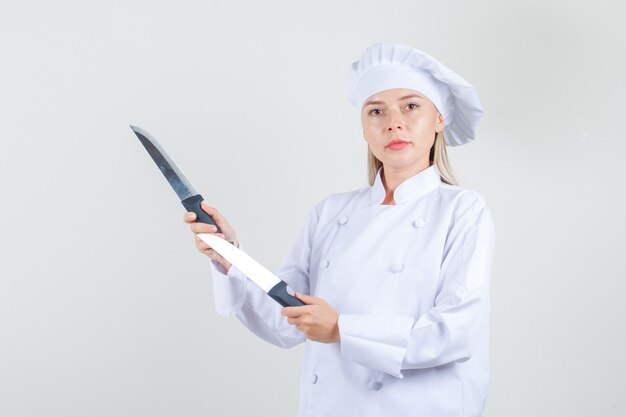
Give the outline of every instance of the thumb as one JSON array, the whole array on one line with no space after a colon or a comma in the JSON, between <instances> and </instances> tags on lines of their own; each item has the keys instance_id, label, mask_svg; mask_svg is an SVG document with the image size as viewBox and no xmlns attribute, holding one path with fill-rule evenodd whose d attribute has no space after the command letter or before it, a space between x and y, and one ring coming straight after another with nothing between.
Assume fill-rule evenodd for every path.
<instances>
[{"instance_id":1,"label":"thumb","mask_svg":"<svg viewBox=\"0 0 626 417\"><path fill-rule=\"evenodd\" d=\"M216 208L209 206L204 202L202 202L201 205L202 209L213 218L216 222L219 221L221 222L222 218L221 214L220 214Z\"/></svg>"},{"instance_id":2,"label":"thumb","mask_svg":"<svg viewBox=\"0 0 626 417\"><path fill-rule=\"evenodd\" d=\"M201 206L204 211L211 215L215 213L215 209L214 208L209 206L203 201L202 203L201 201Z\"/></svg>"},{"instance_id":3,"label":"thumb","mask_svg":"<svg viewBox=\"0 0 626 417\"><path fill-rule=\"evenodd\" d=\"M306 304L320 304L320 299L316 297L299 293L294 291L295 296Z\"/></svg>"}]
</instances>

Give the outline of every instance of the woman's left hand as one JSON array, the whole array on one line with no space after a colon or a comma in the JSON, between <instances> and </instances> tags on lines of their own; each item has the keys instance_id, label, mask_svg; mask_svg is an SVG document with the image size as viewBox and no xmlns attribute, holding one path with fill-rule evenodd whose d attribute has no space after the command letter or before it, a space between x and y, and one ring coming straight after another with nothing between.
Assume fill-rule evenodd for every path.
<instances>
[{"instance_id":1,"label":"woman's left hand","mask_svg":"<svg viewBox=\"0 0 626 417\"><path fill-rule=\"evenodd\" d=\"M295 296L306 304L305 306L289 307L282 308L281 314L288 317L288 322L298 327L309 340L326 343L340 342L338 323L339 316L332 306L322 299L317 297L295 293Z\"/></svg>"}]
</instances>

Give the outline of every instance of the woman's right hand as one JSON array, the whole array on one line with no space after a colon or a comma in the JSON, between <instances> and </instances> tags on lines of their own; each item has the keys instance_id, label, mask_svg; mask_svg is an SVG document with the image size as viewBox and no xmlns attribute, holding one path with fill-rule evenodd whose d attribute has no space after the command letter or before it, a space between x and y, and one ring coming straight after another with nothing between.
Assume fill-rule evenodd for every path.
<instances>
[{"instance_id":1,"label":"woman's right hand","mask_svg":"<svg viewBox=\"0 0 626 417\"><path fill-rule=\"evenodd\" d=\"M201 239L196 235L203 233L216 235L232 243L239 248L239 243L235 231L217 209L209 206L202 202L201 205L202 209L212 217L223 233L217 233L214 225L203 223L199 223L195 222L197 215L191 211L184 214L184 222L191 225L191 230L195 235L195 242L197 250L222 265L227 272L230 268L231 264Z\"/></svg>"}]
</instances>

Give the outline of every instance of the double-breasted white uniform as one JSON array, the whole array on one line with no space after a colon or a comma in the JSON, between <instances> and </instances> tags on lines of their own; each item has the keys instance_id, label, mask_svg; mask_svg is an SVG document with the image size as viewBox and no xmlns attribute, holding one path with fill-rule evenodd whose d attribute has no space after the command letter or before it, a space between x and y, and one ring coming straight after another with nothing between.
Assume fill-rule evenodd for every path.
<instances>
[{"instance_id":1,"label":"double-breasted white uniform","mask_svg":"<svg viewBox=\"0 0 626 417\"><path fill-rule=\"evenodd\" d=\"M221 265L212 260L215 306L220 315L235 315L247 328L268 342L286 348L305 342L305 354L302 368L298 417L384 416L389 417L482 417L489 381L489 346L490 278L495 234L491 210L479 193L442 183L438 169L433 165L399 184L394 193L395 205L380 205L386 196L379 171L373 186L328 196L312 208L296 241L276 274L296 291L325 299L339 314L340 343L322 343L309 340L280 313L281 307L233 265L226 276Z\"/></svg>"}]
</instances>

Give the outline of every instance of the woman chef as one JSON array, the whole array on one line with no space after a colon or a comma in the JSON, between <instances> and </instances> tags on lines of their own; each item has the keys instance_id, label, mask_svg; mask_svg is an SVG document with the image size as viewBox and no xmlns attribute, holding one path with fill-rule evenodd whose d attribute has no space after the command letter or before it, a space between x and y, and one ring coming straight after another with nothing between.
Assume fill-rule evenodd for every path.
<instances>
[{"instance_id":1,"label":"woman chef","mask_svg":"<svg viewBox=\"0 0 626 417\"><path fill-rule=\"evenodd\" d=\"M404 45L374 44L350 68L350 101L360 109L364 137L369 147L369 187L330 195L312 207L297 240L276 274L293 289L306 306L284 308L196 236L196 248L212 259L216 311L222 315L234 315L248 328L267 342L286 348L305 342L298 416L340 417L355 416L379 416L478 417L483 415L489 379L489 347L490 279L495 230L489 206L480 194L457 186L451 174L445 146L458 146L473 140L482 110L475 90L463 78L427 54ZM203 205L205 211L214 218L223 233L217 234L238 245L235 231L216 209ZM194 233L216 233L214 226L194 222L196 214L188 213L184 217Z\"/></svg>"}]
</instances>

